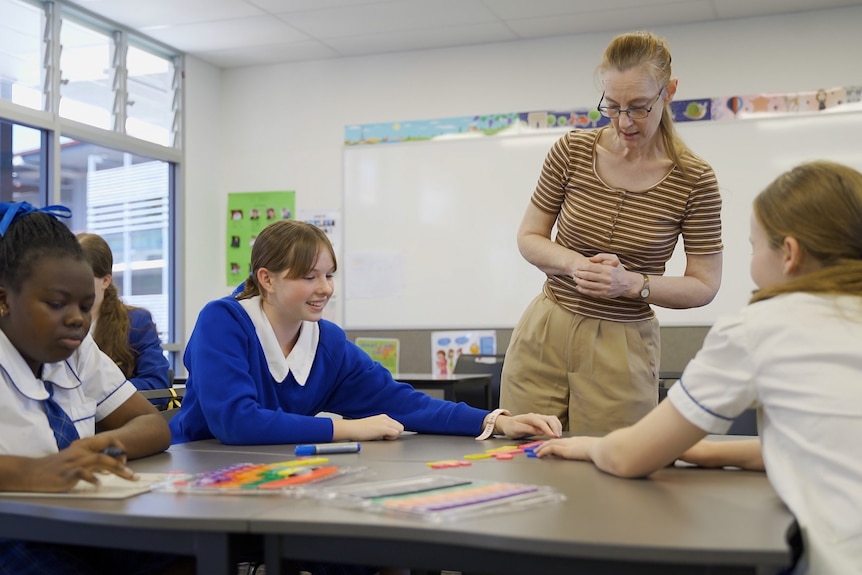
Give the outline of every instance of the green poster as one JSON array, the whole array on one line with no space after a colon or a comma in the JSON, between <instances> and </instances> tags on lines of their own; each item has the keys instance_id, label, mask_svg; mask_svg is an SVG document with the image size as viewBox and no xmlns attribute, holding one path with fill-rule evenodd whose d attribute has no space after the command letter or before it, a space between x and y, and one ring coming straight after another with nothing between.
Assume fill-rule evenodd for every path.
<instances>
[{"instance_id":1,"label":"green poster","mask_svg":"<svg viewBox=\"0 0 862 575\"><path fill-rule=\"evenodd\" d=\"M357 337L355 341L356 345L362 349L374 360L381 364L391 372L393 376L397 374L399 369L399 349L400 341L396 338L369 338Z\"/></svg>"},{"instance_id":2,"label":"green poster","mask_svg":"<svg viewBox=\"0 0 862 575\"><path fill-rule=\"evenodd\" d=\"M230 193L228 197L227 223L226 276L228 286L235 286L243 282L250 273L251 251L256 237L268 224L281 219L295 219L295 191L273 191L271 192L254 192Z\"/></svg>"}]
</instances>

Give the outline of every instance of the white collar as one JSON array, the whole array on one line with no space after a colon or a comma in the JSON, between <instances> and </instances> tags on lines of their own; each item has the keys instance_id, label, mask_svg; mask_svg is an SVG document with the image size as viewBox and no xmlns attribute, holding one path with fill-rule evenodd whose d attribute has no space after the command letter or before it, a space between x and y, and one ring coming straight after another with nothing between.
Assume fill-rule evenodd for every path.
<instances>
[{"instance_id":1,"label":"white collar","mask_svg":"<svg viewBox=\"0 0 862 575\"><path fill-rule=\"evenodd\" d=\"M0 331L0 370L8 381L10 385L14 387L23 395L31 399L41 401L48 398L48 393L42 380L35 377L23 357L10 341L4 332ZM59 377L59 381L53 382L58 387L73 389L81 384L77 381L69 381ZM47 369L49 365L44 365L43 371Z\"/></svg>"},{"instance_id":2,"label":"white collar","mask_svg":"<svg viewBox=\"0 0 862 575\"><path fill-rule=\"evenodd\" d=\"M271 375L276 381L281 382L286 378L289 372L293 374L298 384L303 387L308 380L319 342L319 326L317 322L303 321L297 341L289 355L285 357L275 335L274 330L269 320L263 312L261 296L255 296L250 298L239 300L239 304L246 311L255 327L255 331L263 349Z\"/></svg>"}]
</instances>

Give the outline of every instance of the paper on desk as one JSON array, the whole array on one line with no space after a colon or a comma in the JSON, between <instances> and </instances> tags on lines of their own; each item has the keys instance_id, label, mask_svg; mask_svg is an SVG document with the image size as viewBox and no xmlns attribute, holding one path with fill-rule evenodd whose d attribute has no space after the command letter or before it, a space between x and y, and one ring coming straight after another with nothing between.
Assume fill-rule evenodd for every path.
<instances>
[{"instance_id":1,"label":"paper on desk","mask_svg":"<svg viewBox=\"0 0 862 575\"><path fill-rule=\"evenodd\" d=\"M124 499L150 491L153 485L166 481L174 475L161 473L140 473L138 481L129 481L113 474L99 475L101 485L97 486L81 480L71 491L55 493L37 492L0 492L0 497L36 497L40 498L51 497L74 498L111 499Z\"/></svg>"}]
</instances>

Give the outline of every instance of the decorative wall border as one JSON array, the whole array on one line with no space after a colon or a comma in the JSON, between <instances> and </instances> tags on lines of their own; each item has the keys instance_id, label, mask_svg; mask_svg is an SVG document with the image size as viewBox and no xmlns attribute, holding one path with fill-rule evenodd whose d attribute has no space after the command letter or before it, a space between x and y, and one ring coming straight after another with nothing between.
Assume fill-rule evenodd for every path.
<instances>
[{"instance_id":1,"label":"decorative wall border","mask_svg":"<svg viewBox=\"0 0 862 575\"><path fill-rule=\"evenodd\" d=\"M593 128L608 124L609 120L601 116L595 108L579 108L565 111L548 110L456 117L440 119L377 123L345 126L344 146L368 145L461 138L510 135L552 128ZM803 92L775 94L755 94L673 101L670 106L675 122L719 121L800 113L812 113L862 102L862 84Z\"/></svg>"}]
</instances>

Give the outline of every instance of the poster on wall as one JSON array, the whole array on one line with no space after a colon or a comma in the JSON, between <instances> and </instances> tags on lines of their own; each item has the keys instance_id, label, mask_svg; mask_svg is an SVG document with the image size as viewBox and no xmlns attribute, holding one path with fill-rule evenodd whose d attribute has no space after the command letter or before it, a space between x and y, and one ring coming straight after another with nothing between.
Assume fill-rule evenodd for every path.
<instances>
[{"instance_id":1,"label":"poster on wall","mask_svg":"<svg viewBox=\"0 0 862 575\"><path fill-rule=\"evenodd\" d=\"M362 349L375 361L381 364L394 376L398 374L399 370L399 354L400 340L396 338L381 338L357 337L355 341L356 345Z\"/></svg>"},{"instance_id":2,"label":"poster on wall","mask_svg":"<svg viewBox=\"0 0 862 575\"><path fill-rule=\"evenodd\" d=\"M303 209L298 212L297 219L311 224L323 230L329 239L335 253L337 265L341 270L341 247L342 243L341 238L342 231L341 214L340 210L315 210ZM340 293L343 287L336 272L335 283L335 290L323 312L322 318L341 325L342 315Z\"/></svg>"},{"instance_id":3,"label":"poster on wall","mask_svg":"<svg viewBox=\"0 0 862 575\"><path fill-rule=\"evenodd\" d=\"M491 355L496 354L496 330L481 330L479 331L436 331L431 333L432 343L432 373L436 376L447 376L452 375L459 356L463 354L476 355Z\"/></svg>"},{"instance_id":4,"label":"poster on wall","mask_svg":"<svg viewBox=\"0 0 862 575\"><path fill-rule=\"evenodd\" d=\"M257 235L269 224L280 219L295 219L295 191L271 191L269 192L252 192L230 193L228 197L227 219L226 282L228 286L236 286L250 274L251 250Z\"/></svg>"}]
</instances>

